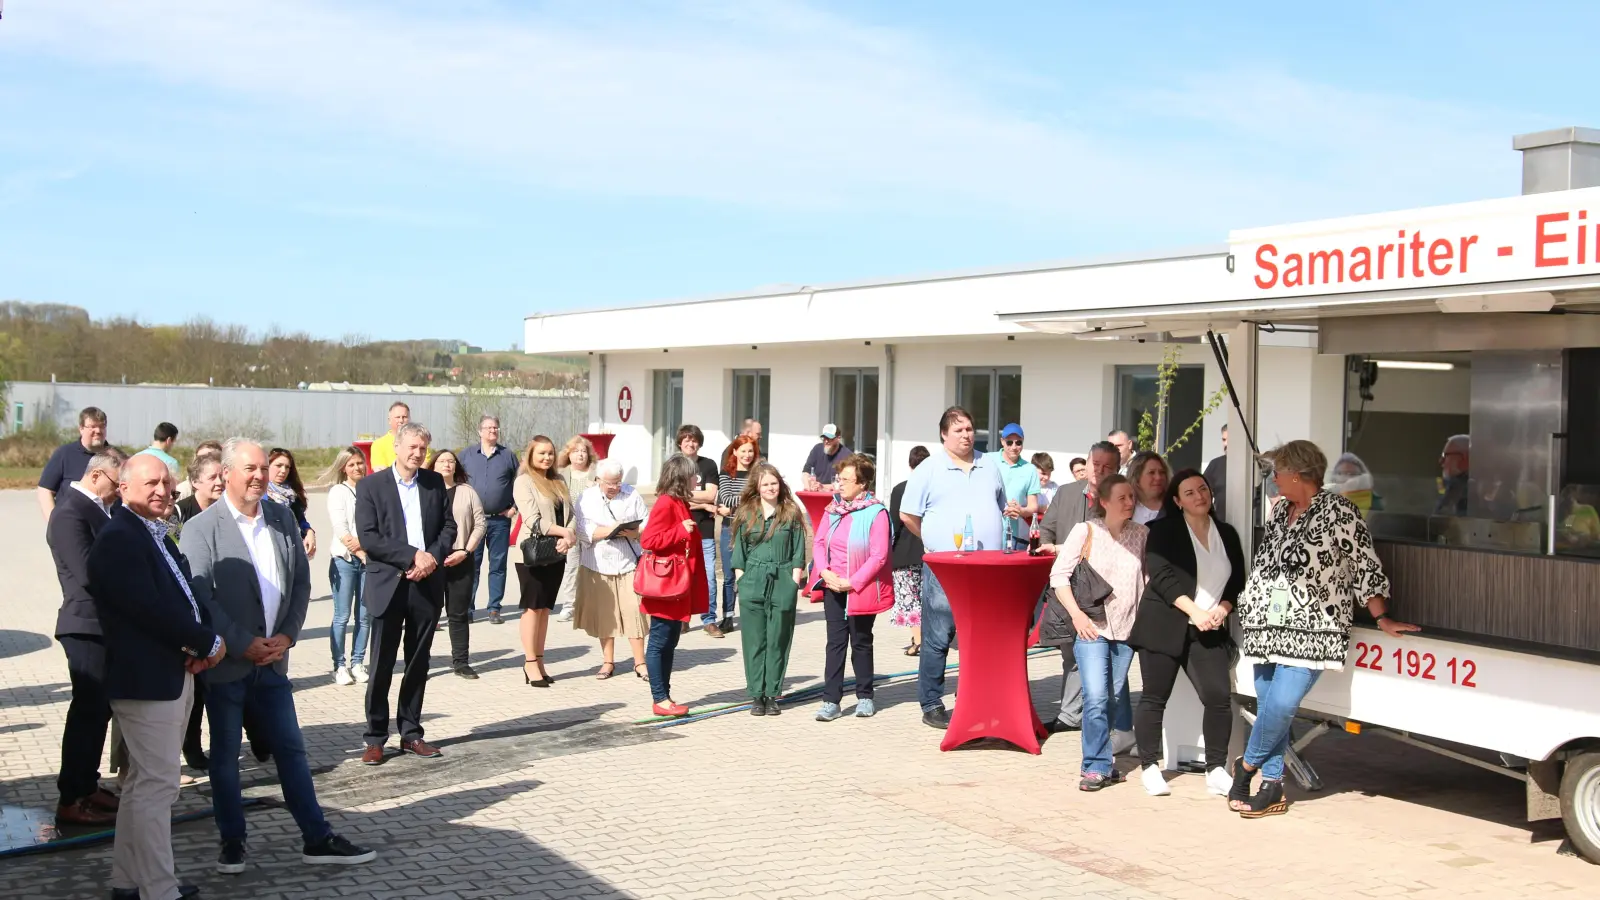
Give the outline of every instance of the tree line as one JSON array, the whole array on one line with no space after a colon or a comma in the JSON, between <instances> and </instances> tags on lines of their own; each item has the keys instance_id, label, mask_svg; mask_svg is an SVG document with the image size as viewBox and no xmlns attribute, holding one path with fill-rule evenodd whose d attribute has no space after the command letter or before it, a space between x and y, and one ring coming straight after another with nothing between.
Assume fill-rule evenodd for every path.
<instances>
[{"instance_id":1,"label":"tree line","mask_svg":"<svg viewBox=\"0 0 1600 900\"><path fill-rule=\"evenodd\" d=\"M0 301L0 380L120 383L203 384L288 389L320 381L372 384L468 384L489 372L516 370L518 358L515 354L453 355L460 342L442 340L377 342L350 335L338 341L316 339L303 332L270 331L258 335L242 325L221 324L202 317L177 325L152 325L124 317L95 320L80 306ZM496 379L504 384L526 387L583 387L579 373L515 372Z\"/></svg>"}]
</instances>

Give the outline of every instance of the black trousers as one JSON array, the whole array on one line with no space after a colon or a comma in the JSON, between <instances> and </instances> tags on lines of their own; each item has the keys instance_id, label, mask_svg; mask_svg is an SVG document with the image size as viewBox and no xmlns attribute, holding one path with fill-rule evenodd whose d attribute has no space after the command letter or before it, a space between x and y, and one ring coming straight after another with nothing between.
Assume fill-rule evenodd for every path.
<instances>
[{"instance_id":1,"label":"black trousers","mask_svg":"<svg viewBox=\"0 0 1600 900\"><path fill-rule=\"evenodd\" d=\"M1161 737L1165 707L1170 698L1180 667L1186 671L1203 705L1202 732L1205 744L1206 769L1226 768L1228 746L1231 734L1230 671L1233 659L1232 646L1221 632L1201 633L1191 625L1187 627L1184 649L1178 658L1141 649L1137 654L1143 683L1140 701L1134 715L1135 731L1143 766L1155 765L1161 757Z\"/></svg>"},{"instance_id":2,"label":"black trousers","mask_svg":"<svg viewBox=\"0 0 1600 900\"><path fill-rule=\"evenodd\" d=\"M371 662L366 700L368 723L365 741L368 746L383 746L389 734L389 691L397 655L403 648L405 661L395 714L395 725L402 741L407 742L423 739L421 715L430 662L432 640L441 609L413 585L402 586L403 595L394 597L382 616L375 616L372 621L369 657Z\"/></svg>"},{"instance_id":3,"label":"black trousers","mask_svg":"<svg viewBox=\"0 0 1600 900\"><path fill-rule=\"evenodd\" d=\"M873 627L876 615L846 615L846 595L830 590L824 590L823 599L827 627L824 674L825 678L823 700L838 704L843 698L845 660L847 649L851 655L856 682L854 687L855 695L859 700L873 697L874 660L873 653Z\"/></svg>"},{"instance_id":4,"label":"black trousers","mask_svg":"<svg viewBox=\"0 0 1600 900\"><path fill-rule=\"evenodd\" d=\"M457 566L445 569L445 606L451 650L452 667L456 668L468 664L469 648L469 628L473 607L473 589L476 583L473 560L469 557Z\"/></svg>"},{"instance_id":5,"label":"black trousers","mask_svg":"<svg viewBox=\"0 0 1600 900\"><path fill-rule=\"evenodd\" d=\"M104 683L105 649L101 637L89 635L63 635L58 638L67 657L71 689L71 698L63 731L60 766L57 783L61 804L70 804L93 793L99 788L100 764L112 714Z\"/></svg>"}]
</instances>

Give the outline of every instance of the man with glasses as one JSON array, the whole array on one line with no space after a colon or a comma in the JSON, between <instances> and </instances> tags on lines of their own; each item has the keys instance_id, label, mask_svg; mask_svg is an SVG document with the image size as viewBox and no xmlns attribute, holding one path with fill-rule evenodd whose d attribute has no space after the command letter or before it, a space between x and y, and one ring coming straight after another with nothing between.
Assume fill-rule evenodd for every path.
<instances>
[{"instance_id":1,"label":"man with glasses","mask_svg":"<svg viewBox=\"0 0 1600 900\"><path fill-rule=\"evenodd\" d=\"M515 453L499 445L500 423L496 416L483 415L479 424L480 443L463 448L458 455L459 463L482 503L485 514L485 538L474 551L472 596L475 605L479 575L483 572L485 553L488 558L488 613L491 624L502 624L501 611L505 590L511 519L515 512L513 485L518 473L519 462Z\"/></svg>"},{"instance_id":2,"label":"man with glasses","mask_svg":"<svg viewBox=\"0 0 1600 900\"><path fill-rule=\"evenodd\" d=\"M1003 513L1008 538L1013 542L1012 547L1027 547L1029 524L1039 510L1040 480L1037 468L1029 461L1022 458L1024 439L1023 429L1016 423L1010 423L1003 428L1001 436L1003 460L999 467L1005 488L1006 506Z\"/></svg>"},{"instance_id":3,"label":"man with glasses","mask_svg":"<svg viewBox=\"0 0 1600 900\"><path fill-rule=\"evenodd\" d=\"M1449 438L1441 454L1442 492L1433 514L1444 516L1464 516L1468 514L1470 446L1470 437L1466 435L1456 435Z\"/></svg>"},{"instance_id":4,"label":"man with glasses","mask_svg":"<svg viewBox=\"0 0 1600 900\"><path fill-rule=\"evenodd\" d=\"M836 465L852 454L852 450L842 442L837 425L828 423L821 430L819 443L813 447L802 468L803 482L808 490L832 491L836 472Z\"/></svg>"}]
</instances>

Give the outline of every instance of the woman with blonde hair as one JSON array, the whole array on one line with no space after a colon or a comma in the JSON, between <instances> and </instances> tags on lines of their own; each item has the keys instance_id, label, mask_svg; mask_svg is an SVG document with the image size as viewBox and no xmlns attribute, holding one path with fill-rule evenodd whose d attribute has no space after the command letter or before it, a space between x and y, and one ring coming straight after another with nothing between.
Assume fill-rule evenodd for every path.
<instances>
[{"instance_id":1,"label":"woman with blonde hair","mask_svg":"<svg viewBox=\"0 0 1600 900\"><path fill-rule=\"evenodd\" d=\"M740 632L752 716L780 715L778 704L792 644L799 588L804 581L807 545L805 515L774 465L761 462L748 471L747 483L724 531L730 534L729 564L744 602L744 627Z\"/></svg>"},{"instance_id":2,"label":"woman with blonde hair","mask_svg":"<svg viewBox=\"0 0 1600 900\"><path fill-rule=\"evenodd\" d=\"M513 541L523 552L523 559L515 565L521 594L519 604L523 611L519 623L520 635L525 653L524 671L525 683L535 687L548 687L554 682L542 663L549 622L549 614L557 598L567 563L567 554L576 543L570 493L556 466L557 450L550 437L538 435L531 440L523 454L521 470L513 485L513 498L522 523ZM554 538L554 555L535 559L532 553L540 537Z\"/></svg>"},{"instance_id":3,"label":"woman with blonde hair","mask_svg":"<svg viewBox=\"0 0 1600 900\"><path fill-rule=\"evenodd\" d=\"M558 455L556 465L560 475L567 485L568 494L575 506L583 494L595 481L597 459L593 444L581 435L574 435L565 444ZM557 599L558 610L557 621L572 621L577 594L577 577L581 562L581 547L576 541L569 551L567 561Z\"/></svg>"},{"instance_id":4,"label":"woman with blonde hair","mask_svg":"<svg viewBox=\"0 0 1600 900\"><path fill-rule=\"evenodd\" d=\"M333 541L329 572L334 608L329 632L335 683L345 686L369 681L365 661L371 617L362 598L367 557L356 535L356 486L367 473L365 456L356 447L347 447L337 455L332 468L333 483L327 494L327 507L332 526ZM355 626L347 668L345 649L347 631L352 620Z\"/></svg>"}]
</instances>

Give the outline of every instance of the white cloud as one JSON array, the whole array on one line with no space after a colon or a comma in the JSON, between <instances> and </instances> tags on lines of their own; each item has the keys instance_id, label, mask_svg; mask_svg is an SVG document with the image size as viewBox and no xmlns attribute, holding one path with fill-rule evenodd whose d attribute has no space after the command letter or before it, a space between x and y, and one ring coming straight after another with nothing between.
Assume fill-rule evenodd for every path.
<instances>
[{"instance_id":1,"label":"white cloud","mask_svg":"<svg viewBox=\"0 0 1600 900\"><path fill-rule=\"evenodd\" d=\"M25 5L4 23L14 47L214 92L232 116L241 100L288 134L342 134L427 153L445 167L576 191L686 198L805 210L925 209L1032 217L1129 229L1145 222L1199 225L1220 238L1225 228L1273 216L1404 206L1442 191L1481 197L1485 172L1513 168L1504 129L1447 106L1329 89L1277 73L1211 74L1163 89L1085 100L1051 118L1007 108L1004 88L1030 81L1030 73L955 64L927 39L857 23L787 0L632 7L630 17L597 18L591 7L544 7L540 13L443 15L444 9L306 0L146 0L137 4L52 0Z\"/></svg>"}]
</instances>

